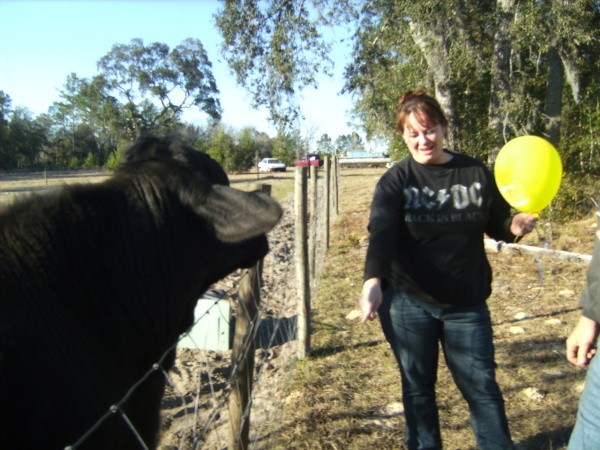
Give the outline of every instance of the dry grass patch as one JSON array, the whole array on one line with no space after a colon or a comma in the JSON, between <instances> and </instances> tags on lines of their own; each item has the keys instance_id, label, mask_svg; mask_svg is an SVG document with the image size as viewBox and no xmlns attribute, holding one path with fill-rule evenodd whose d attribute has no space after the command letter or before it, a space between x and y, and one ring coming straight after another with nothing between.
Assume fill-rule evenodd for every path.
<instances>
[{"instance_id":1,"label":"dry grass patch","mask_svg":"<svg viewBox=\"0 0 600 450\"><path fill-rule=\"evenodd\" d=\"M299 363L291 384L282 420L272 449L404 449L404 417L402 412L400 379L395 360L377 322L360 325L345 318L355 308L362 283L362 272L367 241L367 225L371 195L382 170L342 171L340 191L340 216L333 221L330 246L319 283L319 290L313 302L313 350L310 358ZM558 261L528 255L493 253L489 255L494 272L493 294L489 301L494 325L498 381L504 393L512 434L519 449L564 449L574 422L578 399L585 373L569 364L564 357L564 341L579 316L578 299L585 282L586 263ZM442 433L446 449L475 449L467 407L450 376L442 358L439 369L438 395ZM592 249L594 218L564 225L538 224L539 234L533 233L523 243L576 252L590 254Z\"/></svg>"}]
</instances>

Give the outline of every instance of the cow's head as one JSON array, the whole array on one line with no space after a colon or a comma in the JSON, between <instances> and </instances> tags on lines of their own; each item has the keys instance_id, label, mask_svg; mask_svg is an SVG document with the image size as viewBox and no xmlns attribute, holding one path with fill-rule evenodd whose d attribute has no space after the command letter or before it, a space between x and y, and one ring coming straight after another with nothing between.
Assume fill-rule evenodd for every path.
<instances>
[{"instance_id":1,"label":"cow's head","mask_svg":"<svg viewBox=\"0 0 600 450\"><path fill-rule=\"evenodd\" d=\"M148 137L139 140L126 152L124 164L120 170L129 170L138 166L143 166L143 172L155 171L158 176L169 185L171 191L177 193L182 203L188 206L214 229L216 237L225 243L237 243L263 234L271 230L281 218L282 210L278 203L266 195L258 192L246 192L230 188L228 177L220 165L208 155L167 138Z\"/></svg>"},{"instance_id":2,"label":"cow's head","mask_svg":"<svg viewBox=\"0 0 600 450\"><path fill-rule=\"evenodd\" d=\"M211 285L239 268L252 266L268 252L267 234L278 222L282 214L281 206L269 196L258 192L246 192L229 187L228 177L220 165L208 155L169 139L147 137L136 142L126 153L125 161L114 176L118 179L123 178L131 181L139 199L160 225L165 255L162 259L161 273L165 273L174 298L178 304L183 300L186 308L170 312L170 328L180 334L192 324L194 302Z\"/></svg>"}]
</instances>

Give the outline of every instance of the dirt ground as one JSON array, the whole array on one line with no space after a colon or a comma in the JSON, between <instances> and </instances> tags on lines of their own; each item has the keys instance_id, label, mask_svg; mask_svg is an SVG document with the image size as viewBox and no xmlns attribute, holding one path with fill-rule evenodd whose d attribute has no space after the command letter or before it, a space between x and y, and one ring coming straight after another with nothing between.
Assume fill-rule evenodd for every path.
<instances>
[{"instance_id":1,"label":"dirt ground","mask_svg":"<svg viewBox=\"0 0 600 450\"><path fill-rule=\"evenodd\" d=\"M269 433L264 427L277 422L275 417L281 410L283 380L291 374L285 369L294 362L297 349L295 338L295 317L297 313L296 277L293 262L293 249L294 235L292 198L281 202L285 212L281 222L268 234L270 250L264 261L263 280L261 288L261 305L259 314L263 324L270 323L269 330L277 329L278 333L260 333L261 338L257 342L253 393L250 417L252 425L250 434L251 448L258 448L263 433ZM228 404L231 370L231 351L214 351L190 349L179 349L176 364L169 375L170 381L163 403L163 429L159 449L167 450L200 448L207 449L227 449L230 434ZM230 289L237 284L240 274L235 274L214 287L230 292L235 301L235 290Z\"/></svg>"}]
</instances>

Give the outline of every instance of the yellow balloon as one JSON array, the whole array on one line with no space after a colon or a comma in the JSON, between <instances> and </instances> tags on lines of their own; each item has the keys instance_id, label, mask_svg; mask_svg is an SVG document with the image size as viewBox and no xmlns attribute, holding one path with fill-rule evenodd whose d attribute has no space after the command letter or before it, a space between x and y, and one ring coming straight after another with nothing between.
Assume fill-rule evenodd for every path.
<instances>
[{"instance_id":1,"label":"yellow balloon","mask_svg":"<svg viewBox=\"0 0 600 450\"><path fill-rule=\"evenodd\" d=\"M509 141L499 152L494 167L494 173L497 185L501 193L508 203L519 211L536 214L542 210L552 201L559 189L562 177L562 165L560 157L554 146L543 138L535 136L520 136Z\"/></svg>"}]
</instances>

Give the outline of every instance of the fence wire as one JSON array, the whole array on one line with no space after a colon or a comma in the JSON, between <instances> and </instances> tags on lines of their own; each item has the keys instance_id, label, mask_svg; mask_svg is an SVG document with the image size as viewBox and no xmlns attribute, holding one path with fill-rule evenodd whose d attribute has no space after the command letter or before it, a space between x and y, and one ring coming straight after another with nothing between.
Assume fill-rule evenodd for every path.
<instances>
[{"instance_id":1,"label":"fence wire","mask_svg":"<svg viewBox=\"0 0 600 450\"><path fill-rule=\"evenodd\" d=\"M233 381L247 361L243 359L247 352L241 351L239 360L231 361L231 350L219 351L204 349L191 333L195 326L213 312L222 301L232 302L233 318L249 314L238 297L239 286L248 275L248 271L243 270L231 275L214 286L209 297L214 300L202 315L197 317L192 328L166 350L161 357L125 394L121 400L113 405L75 442L67 446L64 450L74 450L85 447L86 441L109 417L118 414L136 438L140 449L148 449L148 445L141 438L134 423L130 421L123 409L126 402L141 385L155 372L162 373L166 386L161 413L161 435L158 442L158 448L186 450L199 449L225 449L231 446L231 426L228 408L234 385ZM288 300L276 299L280 295L288 296L293 303L297 303L297 295L294 289L279 291L277 286L283 276L293 280L293 243L281 242L282 250L270 256L271 264L282 264L288 268L268 277L270 294L261 302L264 280L257 276L261 294L255 307L258 312L248 327L250 331L244 342L245 348L253 344L256 348L254 369L250 385L260 388L248 393L250 400L242 415L242 421L247 423L252 415L251 438L247 448L268 448L268 441L283 412L280 403L293 373L295 354L296 320L293 312L298 307ZM319 183L317 190L319 208L309 220L311 227L318 227L318 221L322 220L323 188ZM287 211L278 227L293 229L293 213ZM176 360L173 368L165 367L164 361L175 350ZM196 348L177 348L182 339L186 339ZM258 400L261 404L261 409L252 410ZM325 249L319 248L316 253L323 253ZM275 368L272 363L276 358L278 363ZM290 236L293 241L293 230Z\"/></svg>"}]
</instances>

